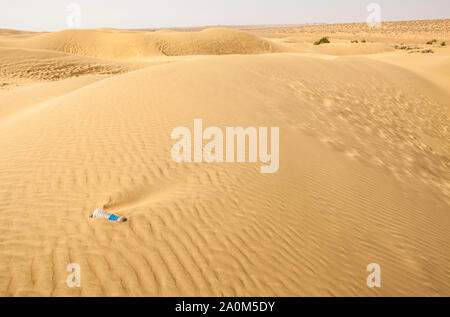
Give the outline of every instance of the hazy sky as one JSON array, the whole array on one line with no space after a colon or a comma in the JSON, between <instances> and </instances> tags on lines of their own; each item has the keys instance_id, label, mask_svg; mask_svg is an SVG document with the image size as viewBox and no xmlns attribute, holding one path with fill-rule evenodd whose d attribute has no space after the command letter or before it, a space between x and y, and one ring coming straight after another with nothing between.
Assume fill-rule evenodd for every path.
<instances>
[{"instance_id":1,"label":"hazy sky","mask_svg":"<svg viewBox=\"0 0 450 317\"><path fill-rule=\"evenodd\" d=\"M69 3L78 3L81 8L81 28L91 28L108 27L133 29L138 28L222 25L288 24L359 22L366 21L367 13L366 8L369 3L375 2L381 6L381 21L450 18L450 0L267 0L110 0L79 0L75 1L57 0L0 0L0 28L8 28L26 30L54 31L69 28L67 24L67 17L70 13L66 10Z\"/></svg>"}]
</instances>

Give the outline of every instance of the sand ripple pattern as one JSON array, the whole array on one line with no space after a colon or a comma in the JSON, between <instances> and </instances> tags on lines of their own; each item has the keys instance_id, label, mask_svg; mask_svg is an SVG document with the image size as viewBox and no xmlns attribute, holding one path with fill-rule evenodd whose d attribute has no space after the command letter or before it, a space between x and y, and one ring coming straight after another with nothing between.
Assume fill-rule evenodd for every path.
<instances>
[{"instance_id":1,"label":"sand ripple pattern","mask_svg":"<svg viewBox=\"0 0 450 317\"><path fill-rule=\"evenodd\" d=\"M449 125L443 92L427 85L423 79L394 66L354 57L326 60L290 54L251 56L213 56L152 67L104 79L67 93L40 102L17 118L0 122L0 296L297 296L450 295L448 268L450 264L448 190ZM177 126L191 127L195 118L203 118L205 126L280 126L280 172L272 175L260 175L258 164L175 164L170 157L170 132ZM370 290L366 285L366 265L373 262L379 263L383 270L383 288ZM77 262L82 268L82 288L69 289L66 284L66 265ZM98 207L128 217L127 224L93 220L88 215Z\"/></svg>"}]
</instances>

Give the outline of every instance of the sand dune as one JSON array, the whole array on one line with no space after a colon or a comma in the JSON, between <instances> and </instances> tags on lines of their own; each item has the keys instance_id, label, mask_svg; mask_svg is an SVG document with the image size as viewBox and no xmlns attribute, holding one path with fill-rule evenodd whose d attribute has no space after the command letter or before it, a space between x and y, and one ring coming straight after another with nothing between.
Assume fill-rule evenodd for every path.
<instances>
[{"instance_id":1,"label":"sand dune","mask_svg":"<svg viewBox=\"0 0 450 317\"><path fill-rule=\"evenodd\" d=\"M34 35L25 40L0 38L9 45L0 49L1 77L12 78L31 68L33 82L14 89L0 91L0 217L0 296L377 296L449 296L448 269L450 262L449 225L450 183L448 168L450 153L449 90L438 82L447 77L450 57L443 48L434 55L390 51L384 43L338 44L316 48L309 43L268 40L234 30L215 29L198 32L69 31ZM170 157L172 129L179 126L191 127L195 118L202 118L205 126L280 127L280 170L274 174L261 174L257 163L174 163ZM366 286L366 265L375 262L382 266L382 289L371 289ZM126 224L95 220L88 217L96 207L130 218ZM67 288L67 264L78 263L82 269L82 288ZM124 61L107 60L139 57L147 63L133 69ZM89 70L80 78L70 65ZM173 57L182 54L215 56Z\"/></svg>"},{"instance_id":2,"label":"sand dune","mask_svg":"<svg viewBox=\"0 0 450 317\"><path fill-rule=\"evenodd\" d=\"M142 32L101 30L68 30L55 33L38 34L30 38L11 41L7 45L20 47L51 50L80 55L111 59L138 58L153 56L210 55L241 54L254 54L275 52L279 50L276 45L249 33L237 30L216 28L195 32L176 32L172 31Z\"/></svg>"},{"instance_id":3,"label":"sand dune","mask_svg":"<svg viewBox=\"0 0 450 317\"><path fill-rule=\"evenodd\" d=\"M402 67L411 71L419 75L425 79L433 82L438 87L444 90L450 95L450 50L441 49L441 54L434 54L425 58L412 54L408 55L402 54L376 54L369 57L375 59L376 59Z\"/></svg>"},{"instance_id":4,"label":"sand dune","mask_svg":"<svg viewBox=\"0 0 450 317\"><path fill-rule=\"evenodd\" d=\"M109 75L89 75L91 76L86 76L64 79L66 80L34 83L30 84L29 82L21 87L13 89L9 89L2 93L0 93L0 104L2 105L0 108L0 123L12 118L13 117L18 117L21 115L38 107L38 105L46 101L66 94L74 91L80 88L100 80L106 79Z\"/></svg>"}]
</instances>

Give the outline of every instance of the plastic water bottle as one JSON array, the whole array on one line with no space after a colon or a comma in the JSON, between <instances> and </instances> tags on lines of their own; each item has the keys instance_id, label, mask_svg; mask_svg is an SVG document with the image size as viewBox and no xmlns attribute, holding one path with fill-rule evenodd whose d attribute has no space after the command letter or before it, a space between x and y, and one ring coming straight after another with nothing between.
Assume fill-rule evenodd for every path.
<instances>
[{"instance_id":1,"label":"plastic water bottle","mask_svg":"<svg viewBox=\"0 0 450 317\"><path fill-rule=\"evenodd\" d=\"M115 215L99 209L96 209L93 213L91 217L94 218L98 218L110 220L110 221L125 222L127 221L127 218L118 216Z\"/></svg>"}]
</instances>

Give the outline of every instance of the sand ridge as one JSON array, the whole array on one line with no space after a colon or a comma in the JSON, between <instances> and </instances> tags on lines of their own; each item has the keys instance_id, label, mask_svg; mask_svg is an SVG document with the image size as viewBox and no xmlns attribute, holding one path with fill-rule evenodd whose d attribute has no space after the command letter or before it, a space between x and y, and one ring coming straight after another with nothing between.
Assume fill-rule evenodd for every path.
<instances>
[{"instance_id":1,"label":"sand ridge","mask_svg":"<svg viewBox=\"0 0 450 317\"><path fill-rule=\"evenodd\" d=\"M94 30L67 30L55 33L36 34L36 36L11 41L10 45L25 48L44 49L58 51L73 54L111 59L138 58L153 56L208 55L241 54L248 54L267 53L280 51L275 44L243 31L223 28L213 28L195 32L183 32L165 31L149 32L115 31L98 29Z\"/></svg>"}]
</instances>

